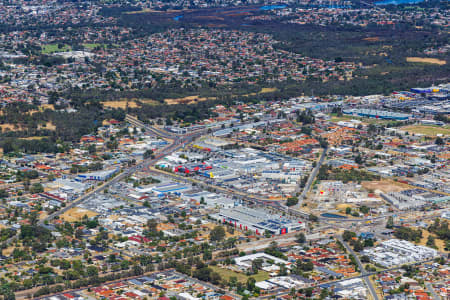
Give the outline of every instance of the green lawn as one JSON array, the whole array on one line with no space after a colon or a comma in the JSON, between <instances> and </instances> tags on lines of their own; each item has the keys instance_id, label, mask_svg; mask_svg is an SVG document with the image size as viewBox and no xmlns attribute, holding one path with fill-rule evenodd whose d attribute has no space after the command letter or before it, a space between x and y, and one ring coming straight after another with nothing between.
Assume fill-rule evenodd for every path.
<instances>
[{"instance_id":1,"label":"green lawn","mask_svg":"<svg viewBox=\"0 0 450 300\"><path fill-rule=\"evenodd\" d=\"M70 51L71 49L72 48L68 45L65 45L61 48L58 47L58 44L47 44L40 47L42 48L41 52L43 53L41 54L51 54L57 52L61 52Z\"/></svg>"},{"instance_id":2,"label":"green lawn","mask_svg":"<svg viewBox=\"0 0 450 300\"><path fill-rule=\"evenodd\" d=\"M97 47L105 47L104 44L94 43L86 43L82 45L84 46L84 47L90 50L92 50Z\"/></svg>"},{"instance_id":3,"label":"green lawn","mask_svg":"<svg viewBox=\"0 0 450 300\"><path fill-rule=\"evenodd\" d=\"M236 277L239 282L246 283L249 277L253 277L255 280L257 282L266 280L270 278L269 273L266 272L261 270L257 274L249 276L243 273L239 273L232 271L216 266L208 266L216 272L223 278L229 280L230 277Z\"/></svg>"},{"instance_id":4,"label":"green lawn","mask_svg":"<svg viewBox=\"0 0 450 300\"><path fill-rule=\"evenodd\" d=\"M344 115L339 117L337 116L333 116L333 114L330 120L330 121L335 122L344 121L348 121L353 119L357 119L351 116L348 116Z\"/></svg>"},{"instance_id":5,"label":"green lawn","mask_svg":"<svg viewBox=\"0 0 450 300\"><path fill-rule=\"evenodd\" d=\"M364 123L371 124L386 124L394 121L389 120L385 120L373 118L365 118L357 116L344 115L340 116L339 117L334 114L331 114L331 118L330 121L335 122L344 121L348 121L353 119L355 120L359 120Z\"/></svg>"},{"instance_id":6,"label":"green lawn","mask_svg":"<svg viewBox=\"0 0 450 300\"><path fill-rule=\"evenodd\" d=\"M408 125L410 126L405 126L400 128L400 129L408 132L411 133L421 134L431 136L436 136L437 134L450 135L450 128L447 124L447 126L423 125Z\"/></svg>"}]
</instances>

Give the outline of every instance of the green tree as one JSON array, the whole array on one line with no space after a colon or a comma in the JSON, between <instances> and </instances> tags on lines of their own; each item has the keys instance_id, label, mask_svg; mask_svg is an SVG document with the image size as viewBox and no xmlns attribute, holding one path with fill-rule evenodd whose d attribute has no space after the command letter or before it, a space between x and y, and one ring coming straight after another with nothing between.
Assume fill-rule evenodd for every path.
<instances>
[{"instance_id":1,"label":"green tree","mask_svg":"<svg viewBox=\"0 0 450 300\"><path fill-rule=\"evenodd\" d=\"M223 227L224 226L215 226L212 231L211 229L210 236L210 240L213 241L221 241L224 239L225 235L225 231Z\"/></svg>"},{"instance_id":2,"label":"green tree","mask_svg":"<svg viewBox=\"0 0 450 300\"><path fill-rule=\"evenodd\" d=\"M345 242L346 240L347 242L351 240L354 237L356 237L356 233L346 230L345 230L342 236Z\"/></svg>"},{"instance_id":3,"label":"green tree","mask_svg":"<svg viewBox=\"0 0 450 300\"><path fill-rule=\"evenodd\" d=\"M441 146L445 144L444 140L440 137L437 137L435 141L436 146L437 145L440 145Z\"/></svg>"},{"instance_id":4,"label":"green tree","mask_svg":"<svg viewBox=\"0 0 450 300\"><path fill-rule=\"evenodd\" d=\"M4 189L0 189L0 198L5 198L9 196L9 193Z\"/></svg>"},{"instance_id":5,"label":"green tree","mask_svg":"<svg viewBox=\"0 0 450 300\"><path fill-rule=\"evenodd\" d=\"M386 224L386 228L391 229L394 227L394 220L393 216L389 216Z\"/></svg>"},{"instance_id":6,"label":"green tree","mask_svg":"<svg viewBox=\"0 0 450 300\"><path fill-rule=\"evenodd\" d=\"M91 155L96 153L96 145L94 144L92 144L88 146L88 153L91 154Z\"/></svg>"},{"instance_id":7,"label":"green tree","mask_svg":"<svg viewBox=\"0 0 450 300\"><path fill-rule=\"evenodd\" d=\"M304 233L302 232L300 232L300 233L296 235L296 242L300 244L302 244L306 242L306 237Z\"/></svg>"},{"instance_id":8,"label":"green tree","mask_svg":"<svg viewBox=\"0 0 450 300\"><path fill-rule=\"evenodd\" d=\"M317 222L319 219L316 215L312 214L309 215L309 220L312 222Z\"/></svg>"},{"instance_id":9,"label":"green tree","mask_svg":"<svg viewBox=\"0 0 450 300\"><path fill-rule=\"evenodd\" d=\"M89 266L86 268L86 272L87 276L91 277L99 275L98 274L98 268L95 266Z\"/></svg>"},{"instance_id":10,"label":"green tree","mask_svg":"<svg viewBox=\"0 0 450 300\"><path fill-rule=\"evenodd\" d=\"M287 200L287 201L286 205L289 206L293 206L299 203L297 202L299 201L297 197L289 197Z\"/></svg>"},{"instance_id":11,"label":"green tree","mask_svg":"<svg viewBox=\"0 0 450 300\"><path fill-rule=\"evenodd\" d=\"M435 239L435 237L431 235L429 235L427 240L426 245L429 247L436 248Z\"/></svg>"},{"instance_id":12,"label":"green tree","mask_svg":"<svg viewBox=\"0 0 450 300\"><path fill-rule=\"evenodd\" d=\"M41 193L45 190L44 189L41 183L34 183L30 189L30 192L33 193Z\"/></svg>"},{"instance_id":13,"label":"green tree","mask_svg":"<svg viewBox=\"0 0 450 300\"><path fill-rule=\"evenodd\" d=\"M253 291L255 289L255 285L256 281L253 277L249 277L247 280L247 288L249 291Z\"/></svg>"}]
</instances>

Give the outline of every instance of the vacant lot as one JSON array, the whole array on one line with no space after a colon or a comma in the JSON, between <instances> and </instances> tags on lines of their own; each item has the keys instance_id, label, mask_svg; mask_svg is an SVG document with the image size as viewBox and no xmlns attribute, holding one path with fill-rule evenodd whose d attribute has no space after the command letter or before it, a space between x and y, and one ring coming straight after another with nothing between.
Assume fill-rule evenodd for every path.
<instances>
[{"instance_id":1,"label":"vacant lot","mask_svg":"<svg viewBox=\"0 0 450 300\"><path fill-rule=\"evenodd\" d=\"M430 234L430 232L421 228L420 228L422 231L422 238L420 242L419 241L419 245L426 246L427 241ZM435 240L435 244L440 252L443 252L448 253L448 251L444 250L445 246L445 242L442 240L436 238ZM433 233L432 235L436 237ZM419 228L414 228L417 229Z\"/></svg>"},{"instance_id":2,"label":"vacant lot","mask_svg":"<svg viewBox=\"0 0 450 300\"><path fill-rule=\"evenodd\" d=\"M447 61L434 58L430 58L414 57L407 57L406 60L408 62L419 63L436 64L441 65L445 65Z\"/></svg>"},{"instance_id":3,"label":"vacant lot","mask_svg":"<svg viewBox=\"0 0 450 300\"><path fill-rule=\"evenodd\" d=\"M2 131L13 131L20 130L22 129L20 125L18 124L11 124L7 123L5 124L0 124L0 129L1 127Z\"/></svg>"},{"instance_id":4,"label":"vacant lot","mask_svg":"<svg viewBox=\"0 0 450 300\"><path fill-rule=\"evenodd\" d=\"M381 180L379 181L364 181L363 180L362 185L365 189L374 191L378 190L385 193L392 192L398 192L412 188L409 185L401 183L391 180Z\"/></svg>"},{"instance_id":5,"label":"vacant lot","mask_svg":"<svg viewBox=\"0 0 450 300\"><path fill-rule=\"evenodd\" d=\"M226 234L225 238L229 238L234 237L239 238L237 237L243 236L243 233L236 228L233 233L231 233L226 229L228 229L227 226L223 226L225 230L225 234ZM203 227L207 227L209 231L213 230L214 228L214 227L218 226L218 224L212 223L206 223L208 224L204 224ZM209 239L209 234L208 232L207 238Z\"/></svg>"},{"instance_id":6,"label":"vacant lot","mask_svg":"<svg viewBox=\"0 0 450 300\"><path fill-rule=\"evenodd\" d=\"M216 272L223 278L229 280L230 277L236 277L238 281L242 283L246 283L249 277L255 278L256 282L266 280L270 278L269 274L268 273L264 271L260 271L256 274L254 275L248 276L242 273L235 272L231 270L226 269L216 266L210 266L211 270L212 269Z\"/></svg>"},{"instance_id":7,"label":"vacant lot","mask_svg":"<svg viewBox=\"0 0 450 300\"><path fill-rule=\"evenodd\" d=\"M431 136L435 136L438 134L446 135L450 135L450 128L447 126L443 126L423 125L409 125L411 126L407 126L401 127L401 130L408 131L406 132L420 134Z\"/></svg>"},{"instance_id":8,"label":"vacant lot","mask_svg":"<svg viewBox=\"0 0 450 300\"><path fill-rule=\"evenodd\" d=\"M37 127L40 129L45 129L43 128L50 130L56 130L56 126L51 122L47 122L46 124L40 125Z\"/></svg>"},{"instance_id":9,"label":"vacant lot","mask_svg":"<svg viewBox=\"0 0 450 300\"><path fill-rule=\"evenodd\" d=\"M61 219L65 221L71 222L80 221L86 214L88 217L89 218L94 217L98 215L97 213L86 209L78 208L73 208L66 211L62 216L61 214Z\"/></svg>"},{"instance_id":10,"label":"vacant lot","mask_svg":"<svg viewBox=\"0 0 450 300\"><path fill-rule=\"evenodd\" d=\"M55 109L53 104L43 104L41 105L40 105L39 109L41 110L39 111L44 111L46 109L54 110Z\"/></svg>"}]
</instances>

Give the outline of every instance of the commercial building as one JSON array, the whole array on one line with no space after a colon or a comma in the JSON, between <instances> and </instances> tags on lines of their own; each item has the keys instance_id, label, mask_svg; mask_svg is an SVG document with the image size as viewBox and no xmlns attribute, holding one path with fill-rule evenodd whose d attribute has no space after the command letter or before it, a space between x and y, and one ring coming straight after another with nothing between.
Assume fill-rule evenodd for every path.
<instances>
[{"instance_id":1,"label":"commercial building","mask_svg":"<svg viewBox=\"0 0 450 300\"><path fill-rule=\"evenodd\" d=\"M238 266L242 271L246 271L252 269L252 262L256 260L262 260L261 269L268 272L272 272L278 270L279 270L279 265L284 265L289 268L290 263L287 261L273 256L262 252L261 253L257 253L235 258L236 266Z\"/></svg>"},{"instance_id":2,"label":"commercial building","mask_svg":"<svg viewBox=\"0 0 450 300\"><path fill-rule=\"evenodd\" d=\"M438 251L434 249L423 246L417 246L407 241L395 239L393 239L382 242L378 247L364 250L363 253L367 255L373 262L381 265L385 267L390 267L403 264L422 261L434 258L438 255Z\"/></svg>"},{"instance_id":3,"label":"commercial building","mask_svg":"<svg viewBox=\"0 0 450 300\"><path fill-rule=\"evenodd\" d=\"M229 209L221 209L219 213L210 216L220 222L231 224L242 230L247 230L254 231L257 235L264 234L266 231L273 235L286 234L286 233L300 230L304 228L305 224L299 221L285 218L283 216L270 214L263 210L249 208L241 206Z\"/></svg>"}]
</instances>

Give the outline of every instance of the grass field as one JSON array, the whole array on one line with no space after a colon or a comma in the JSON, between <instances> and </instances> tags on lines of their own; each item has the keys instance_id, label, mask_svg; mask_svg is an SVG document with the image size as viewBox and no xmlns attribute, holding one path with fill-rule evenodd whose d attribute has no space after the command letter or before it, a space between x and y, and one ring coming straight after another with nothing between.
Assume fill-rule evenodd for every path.
<instances>
[{"instance_id":1,"label":"grass field","mask_svg":"<svg viewBox=\"0 0 450 300\"><path fill-rule=\"evenodd\" d=\"M188 10L175 10L171 9L164 11L155 10L147 8L146 8L139 11L133 11L125 12L125 14L135 14L152 13L159 13L163 14L164 13L180 13L184 11L190 11Z\"/></svg>"},{"instance_id":2,"label":"grass field","mask_svg":"<svg viewBox=\"0 0 450 300\"><path fill-rule=\"evenodd\" d=\"M369 124L385 124L390 122L389 120L385 120L368 118L363 118L355 116L344 115L337 117L339 116L333 116L333 114L330 120L331 122L348 121L353 119L354 120L359 120L364 123Z\"/></svg>"},{"instance_id":3,"label":"grass field","mask_svg":"<svg viewBox=\"0 0 450 300\"><path fill-rule=\"evenodd\" d=\"M179 104L192 104L198 102L209 100L214 100L217 98L213 97L209 97L211 98L206 97L192 96L187 96L187 97L171 99L169 98L167 98L163 101L166 101L164 102L170 105Z\"/></svg>"},{"instance_id":4,"label":"grass field","mask_svg":"<svg viewBox=\"0 0 450 300\"><path fill-rule=\"evenodd\" d=\"M259 93L261 94L265 93L269 93L277 91L277 88L262 88L260 92Z\"/></svg>"},{"instance_id":5,"label":"grass field","mask_svg":"<svg viewBox=\"0 0 450 300\"><path fill-rule=\"evenodd\" d=\"M357 119L352 116L348 116L342 115L344 116L332 116L330 120L331 122L348 121L353 119Z\"/></svg>"},{"instance_id":6,"label":"grass field","mask_svg":"<svg viewBox=\"0 0 450 300\"><path fill-rule=\"evenodd\" d=\"M139 100L135 100L145 104L150 105L159 105L162 103L155 100L149 99L137 99Z\"/></svg>"},{"instance_id":7,"label":"grass field","mask_svg":"<svg viewBox=\"0 0 450 300\"><path fill-rule=\"evenodd\" d=\"M125 109L127 101L125 100L120 100L116 101L112 101L100 102L102 103L104 107L114 108L118 108ZM138 107L138 106L135 101L129 101L128 103L128 107L130 108L134 108Z\"/></svg>"},{"instance_id":8,"label":"grass field","mask_svg":"<svg viewBox=\"0 0 450 300\"><path fill-rule=\"evenodd\" d=\"M408 62L419 63L434 64L441 65L445 65L447 61L434 58L430 58L414 57L407 57L406 60Z\"/></svg>"},{"instance_id":9,"label":"grass field","mask_svg":"<svg viewBox=\"0 0 450 300\"><path fill-rule=\"evenodd\" d=\"M257 274L249 276L245 275L244 273L240 273L236 272L216 266L210 266L211 269L216 272L223 278L229 280L230 277L236 277L238 281L242 283L246 283L249 277L250 277L254 278L256 282L263 281L269 279L270 277L268 273L264 271L260 270Z\"/></svg>"},{"instance_id":10,"label":"grass field","mask_svg":"<svg viewBox=\"0 0 450 300\"><path fill-rule=\"evenodd\" d=\"M92 50L97 47L104 47L104 44L94 43L86 43L82 45L84 46L84 47L90 50Z\"/></svg>"},{"instance_id":11,"label":"grass field","mask_svg":"<svg viewBox=\"0 0 450 300\"><path fill-rule=\"evenodd\" d=\"M45 136L31 136L33 137L19 138L22 140L40 140L44 138L48 138Z\"/></svg>"},{"instance_id":12,"label":"grass field","mask_svg":"<svg viewBox=\"0 0 450 300\"><path fill-rule=\"evenodd\" d=\"M277 88L263 88L258 92L251 93L247 94L242 95L244 96L255 96L259 94L270 93L277 91Z\"/></svg>"},{"instance_id":13,"label":"grass field","mask_svg":"<svg viewBox=\"0 0 450 300\"><path fill-rule=\"evenodd\" d=\"M42 46L42 51L41 49L42 54L51 54L57 52L61 52L70 51L71 49L71 47L67 45L65 45L61 48L58 47L58 44L48 44Z\"/></svg>"},{"instance_id":14,"label":"grass field","mask_svg":"<svg viewBox=\"0 0 450 300\"><path fill-rule=\"evenodd\" d=\"M421 134L431 136L436 136L437 134L450 135L450 127L448 126L444 126L424 125L408 125L410 126L405 126L400 128L400 129L408 132L411 133Z\"/></svg>"}]
</instances>

